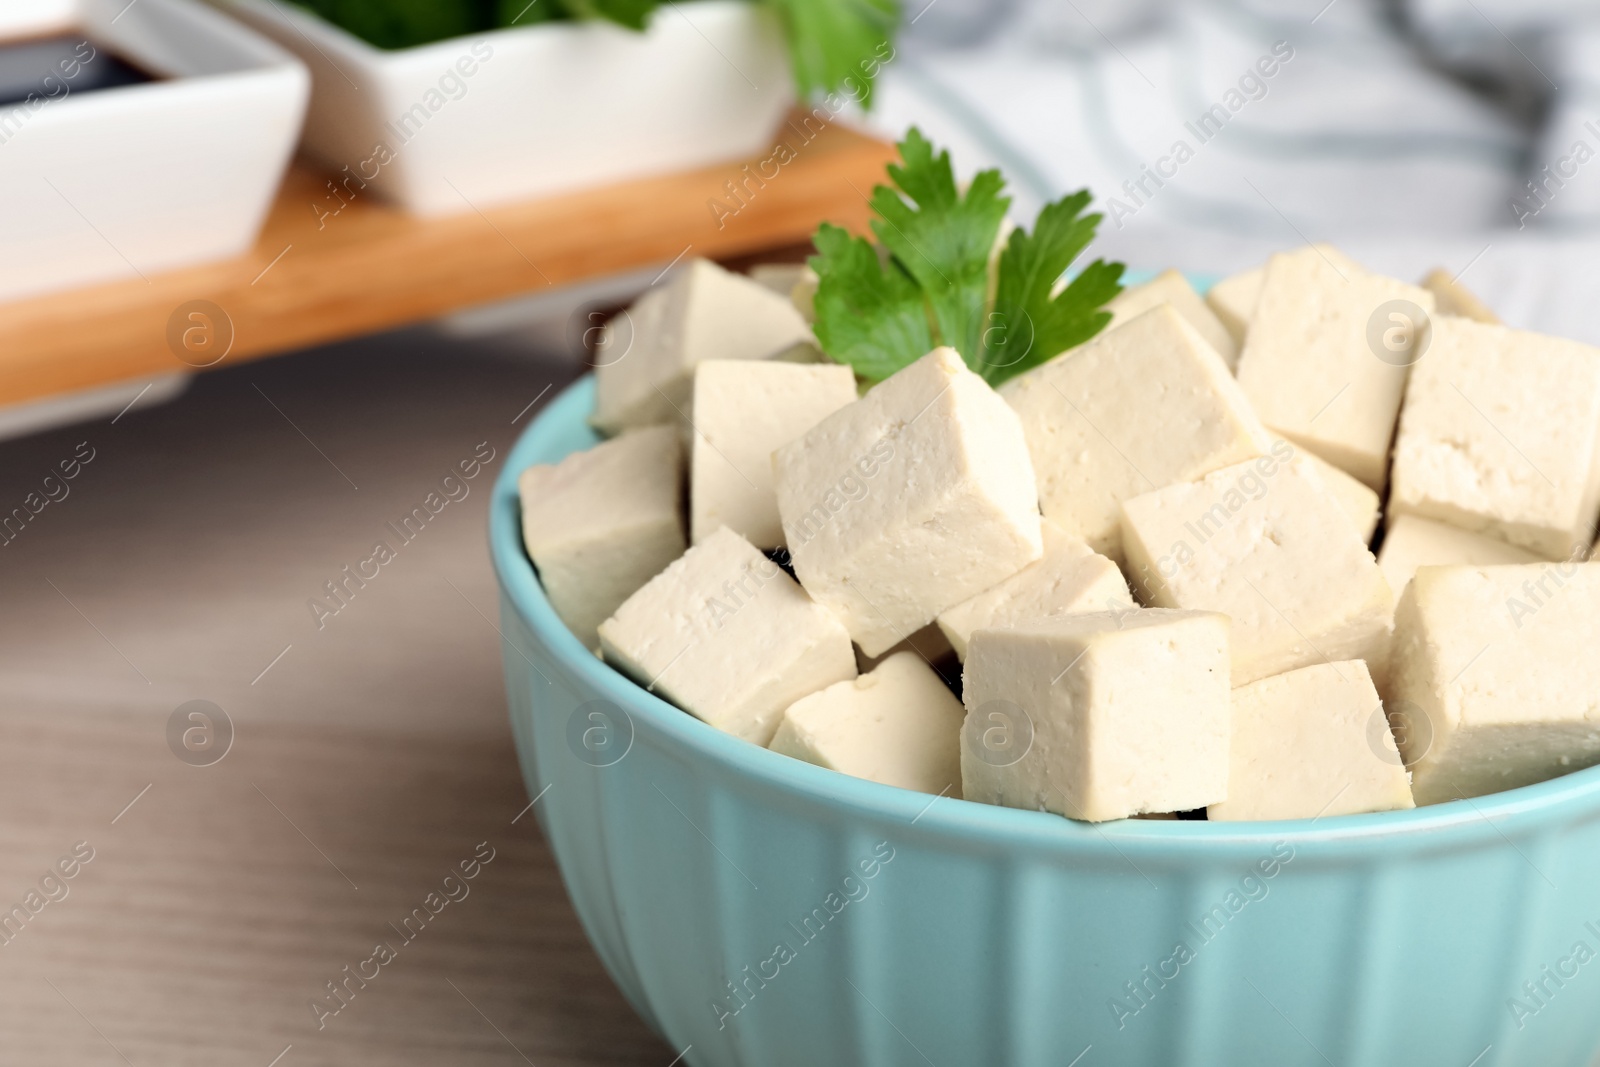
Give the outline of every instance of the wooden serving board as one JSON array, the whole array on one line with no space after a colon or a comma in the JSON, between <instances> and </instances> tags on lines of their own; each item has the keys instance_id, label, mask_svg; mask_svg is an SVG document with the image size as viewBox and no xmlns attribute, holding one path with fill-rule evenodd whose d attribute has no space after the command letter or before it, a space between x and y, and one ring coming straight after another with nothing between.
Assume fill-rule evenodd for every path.
<instances>
[{"instance_id":1,"label":"wooden serving board","mask_svg":"<svg viewBox=\"0 0 1600 1067\"><path fill-rule=\"evenodd\" d=\"M416 219L359 192L340 209L325 175L301 163L291 168L254 250L236 260L0 305L0 405L24 402L151 375L232 363L421 321L472 306L694 255L729 259L805 242L822 219L860 230L869 214L866 198L894 151L891 145L836 125L804 130L797 114L774 132L773 144L788 143L794 157L778 167L770 150L756 160L731 162L528 203L464 211L448 218ZM729 181L742 186L742 203L729 194Z\"/></svg>"}]
</instances>

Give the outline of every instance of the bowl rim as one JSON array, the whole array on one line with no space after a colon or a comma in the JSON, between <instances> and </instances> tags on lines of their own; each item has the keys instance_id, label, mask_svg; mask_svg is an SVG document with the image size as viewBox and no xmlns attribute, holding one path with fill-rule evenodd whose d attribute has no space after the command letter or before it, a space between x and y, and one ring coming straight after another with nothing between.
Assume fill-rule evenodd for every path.
<instances>
[{"instance_id":1,"label":"bowl rim","mask_svg":"<svg viewBox=\"0 0 1600 1067\"><path fill-rule=\"evenodd\" d=\"M1220 822L1129 819L1098 823L1079 822L1059 815L929 795L869 781L787 757L721 731L642 688L583 646L557 616L522 545L518 478L522 470L536 462L553 462L568 451L556 440L576 423L586 427L593 406L594 376L588 372L548 401L512 446L493 488L489 526L490 553L502 597L564 671L623 710L636 726L642 723L659 736L752 786L788 792L797 799L880 820L908 819L924 832L991 849L1029 844L1059 853L1110 849L1138 854L1217 849L1220 844L1255 849L1281 843L1357 848L1362 852L1416 848L1422 836L1428 845L1454 846L1470 840L1511 843L1505 831L1600 817L1600 766L1589 767L1547 781L1474 798L1402 810L1293 820Z\"/></svg>"}]
</instances>

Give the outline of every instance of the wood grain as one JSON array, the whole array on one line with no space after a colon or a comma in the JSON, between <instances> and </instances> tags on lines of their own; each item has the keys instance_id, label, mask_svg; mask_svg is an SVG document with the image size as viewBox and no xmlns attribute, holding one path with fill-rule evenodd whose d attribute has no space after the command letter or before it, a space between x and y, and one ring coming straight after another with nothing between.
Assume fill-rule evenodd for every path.
<instances>
[{"instance_id":1,"label":"wood grain","mask_svg":"<svg viewBox=\"0 0 1600 1067\"><path fill-rule=\"evenodd\" d=\"M864 196L881 177L892 146L836 125L806 132L796 116L773 134L794 149L794 158L761 183L743 176L743 160L519 205L468 210L446 219L413 219L359 192L335 215L326 176L299 164L291 169L255 249L236 260L0 306L0 403L16 403L151 374L185 370L209 357L180 358L169 340L169 323L183 304L206 300L223 311L232 340L222 365L402 325L507 297L608 275L689 254L725 258L803 242L822 219L859 229L869 214ZM742 205L730 198L726 183L737 179L747 191ZM730 211L712 211L711 200L720 199Z\"/></svg>"},{"instance_id":2,"label":"wood grain","mask_svg":"<svg viewBox=\"0 0 1600 1067\"><path fill-rule=\"evenodd\" d=\"M56 859L82 840L95 851L57 899L0 947L0 1064L265 1066L292 1045L277 1067L416 1064L666 1065L674 1056L627 1009L589 949L531 814L511 822L527 804L508 739L410 739L390 732L253 725L223 762L204 768L184 766L166 750L162 715L86 713L45 720L13 715L0 722L0 799L11 816L0 824L0 906L19 904ZM314 1012L310 1003L370 956L377 941L395 946L395 957L369 982L347 986L348 1003L335 1015ZM394 930L474 854L494 856L471 880L452 883L453 900L405 940Z\"/></svg>"},{"instance_id":3,"label":"wood grain","mask_svg":"<svg viewBox=\"0 0 1600 1067\"><path fill-rule=\"evenodd\" d=\"M582 369L579 360L487 338L464 342L416 328L203 375L179 400L0 444L0 501L13 506L83 440L95 450L70 487L0 553L0 914L22 900L59 856L86 840L96 855L0 952L0 1067L266 1067L292 1045L275 1067L667 1067L676 1056L630 1010L588 945L536 821L515 760L502 685L494 579L486 557L484 524L489 488L517 434ZM491 466L324 629L306 603L482 441L496 450ZM483 841L496 852L461 900L449 904L323 1027L309 1002L371 953ZM210 767L185 764L168 745L168 721L177 708L199 698L223 708L237 730L231 751Z\"/></svg>"}]
</instances>

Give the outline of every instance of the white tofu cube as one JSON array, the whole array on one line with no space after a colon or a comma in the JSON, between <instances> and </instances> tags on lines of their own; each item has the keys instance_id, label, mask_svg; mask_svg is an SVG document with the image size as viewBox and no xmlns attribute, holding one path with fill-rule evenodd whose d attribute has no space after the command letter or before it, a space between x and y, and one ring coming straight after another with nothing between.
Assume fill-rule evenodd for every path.
<instances>
[{"instance_id":1,"label":"white tofu cube","mask_svg":"<svg viewBox=\"0 0 1600 1067\"><path fill-rule=\"evenodd\" d=\"M813 339L810 330L792 302L747 277L730 272L704 259L694 259L685 264L665 285L646 292L630 309L617 315L604 327L595 356L597 398L592 423L609 434L631 426L679 422L687 415L694 366L703 360L765 359Z\"/></svg>"},{"instance_id":2,"label":"white tofu cube","mask_svg":"<svg viewBox=\"0 0 1600 1067\"><path fill-rule=\"evenodd\" d=\"M858 399L852 369L836 364L804 364L770 361L701 361L694 375L691 480L691 541L698 543L724 524L762 549L781 547L783 536L773 484L772 452L808 431L821 419Z\"/></svg>"},{"instance_id":3,"label":"white tofu cube","mask_svg":"<svg viewBox=\"0 0 1600 1067\"><path fill-rule=\"evenodd\" d=\"M1543 563L1485 567L1420 567L1397 608L1389 707L1402 753L1413 773L1413 792L1418 804L1431 804L1535 783L1600 762L1600 656L1600 563Z\"/></svg>"},{"instance_id":4,"label":"white tofu cube","mask_svg":"<svg viewBox=\"0 0 1600 1067\"><path fill-rule=\"evenodd\" d=\"M776 752L860 778L927 793L960 797L960 736L964 715L963 705L916 652L903 652L890 656L870 672L850 681L839 682L797 701L787 709L769 747Z\"/></svg>"},{"instance_id":5,"label":"white tofu cube","mask_svg":"<svg viewBox=\"0 0 1600 1067\"><path fill-rule=\"evenodd\" d=\"M1232 618L1231 644L1234 682L1240 684L1327 660L1364 659L1381 678L1393 600L1377 564L1314 469L1281 449L1272 455L1220 470L1199 481L1179 484L1126 501L1123 510L1124 539L1135 593L1150 605L1218 611Z\"/></svg>"},{"instance_id":6,"label":"white tofu cube","mask_svg":"<svg viewBox=\"0 0 1600 1067\"><path fill-rule=\"evenodd\" d=\"M1257 681L1233 690L1229 787L1226 801L1209 806L1207 814L1211 821L1301 819L1414 808L1409 781L1366 664L1359 660L1317 664Z\"/></svg>"},{"instance_id":7,"label":"white tofu cube","mask_svg":"<svg viewBox=\"0 0 1600 1067\"><path fill-rule=\"evenodd\" d=\"M1015 413L950 348L940 348L900 371L775 453L776 494L787 546L801 584L819 602L837 613L867 656L876 656L932 621L938 613L997 583L1043 555L1037 499L1026 443Z\"/></svg>"},{"instance_id":8,"label":"white tofu cube","mask_svg":"<svg viewBox=\"0 0 1600 1067\"><path fill-rule=\"evenodd\" d=\"M640 587L683 553L685 546L681 508L683 463L678 435L668 427L637 430L567 457L557 464L528 467L519 477L523 542L555 611L586 648L598 647L597 627Z\"/></svg>"},{"instance_id":9,"label":"white tofu cube","mask_svg":"<svg viewBox=\"0 0 1600 1067\"><path fill-rule=\"evenodd\" d=\"M927 626L909 635L878 656L872 657L859 652L857 656L858 670L863 673L871 671L891 656L904 652L914 653L931 665L937 667L955 659L955 651L947 638L936 623Z\"/></svg>"},{"instance_id":10,"label":"white tofu cube","mask_svg":"<svg viewBox=\"0 0 1600 1067\"><path fill-rule=\"evenodd\" d=\"M1247 336L1249 324L1258 301L1265 276L1265 267L1258 267L1235 274L1215 283L1204 296L1205 303L1229 332L1237 346L1242 347Z\"/></svg>"},{"instance_id":11,"label":"white tofu cube","mask_svg":"<svg viewBox=\"0 0 1600 1067\"><path fill-rule=\"evenodd\" d=\"M955 654L964 659L970 635L978 629L1003 628L1024 621L1087 611L1099 612L1136 607L1120 569L1113 561L1092 551L1086 543L1065 533L1049 519L1042 524L1044 556L996 585L941 613L936 622Z\"/></svg>"},{"instance_id":12,"label":"white tofu cube","mask_svg":"<svg viewBox=\"0 0 1600 1067\"><path fill-rule=\"evenodd\" d=\"M1024 623L1007 630L980 629L972 637L964 670L965 719L960 760L965 799L1061 814L1095 822L1141 814L1189 810L1227 798L1230 706L1228 620L1217 613L1156 610L1070 615Z\"/></svg>"},{"instance_id":13,"label":"white tofu cube","mask_svg":"<svg viewBox=\"0 0 1600 1067\"><path fill-rule=\"evenodd\" d=\"M1345 472L1307 451L1303 451L1298 454L1322 478L1327 489L1349 517L1364 543L1370 543L1376 530L1380 514L1380 498L1375 491Z\"/></svg>"},{"instance_id":14,"label":"white tofu cube","mask_svg":"<svg viewBox=\"0 0 1600 1067\"><path fill-rule=\"evenodd\" d=\"M787 297L794 287L810 269L803 263L763 263L754 265L750 268L748 274L751 279L775 293Z\"/></svg>"},{"instance_id":15,"label":"white tofu cube","mask_svg":"<svg viewBox=\"0 0 1600 1067\"><path fill-rule=\"evenodd\" d=\"M1478 566L1538 562L1541 556L1497 539L1413 515L1399 515L1388 525L1377 559L1391 590L1399 597L1420 566L1465 565Z\"/></svg>"},{"instance_id":16,"label":"white tofu cube","mask_svg":"<svg viewBox=\"0 0 1600 1067\"><path fill-rule=\"evenodd\" d=\"M1245 341L1250 323L1258 304L1267 269L1263 266L1237 273L1215 283L1205 295L1205 302L1241 347ZM1359 271L1359 266L1330 245L1320 244L1312 246L1342 269L1347 265Z\"/></svg>"},{"instance_id":17,"label":"white tofu cube","mask_svg":"<svg viewBox=\"0 0 1600 1067\"><path fill-rule=\"evenodd\" d=\"M1114 316L1107 329L1112 329L1163 303L1170 304L1217 352L1231 372L1237 363L1238 343L1213 311L1194 290L1181 272L1168 269L1147 282L1127 288L1105 306Z\"/></svg>"},{"instance_id":18,"label":"white tofu cube","mask_svg":"<svg viewBox=\"0 0 1600 1067\"><path fill-rule=\"evenodd\" d=\"M790 300L802 317L809 323L814 320L814 301L819 279L815 273L807 264L762 264L752 267L750 274L752 279Z\"/></svg>"},{"instance_id":19,"label":"white tofu cube","mask_svg":"<svg viewBox=\"0 0 1600 1067\"><path fill-rule=\"evenodd\" d=\"M856 676L855 658L847 632L832 614L811 600L788 575L738 535L724 528L702 541L641 588L598 628L604 659L671 702L717 728L760 745L768 744L785 709L802 697L827 686Z\"/></svg>"},{"instance_id":20,"label":"white tofu cube","mask_svg":"<svg viewBox=\"0 0 1600 1067\"><path fill-rule=\"evenodd\" d=\"M1424 289L1367 272L1313 247L1269 259L1262 290L1238 364L1238 378L1260 418L1272 430L1380 491L1384 485L1389 449L1416 337L1425 335L1426 315L1433 310L1433 295Z\"/></svg>"},{"instance_id":21,"label":"white tofu cube","mask_svg":"<svg viewBox=\"0 0 1600 1067\"><path fill-rule=\"evenodd\" d=\"M1489 534L1550 559L1564 559L1594 541L1596 515L1600 510L1600 349L1576 342L1442 315L1433 324L1431 345L1414 368L1396 445L1389 515L1413 514Z\"/></svg>"},{"instance_id":22,"label":"white tofu cube","mask_svg":"<svg viewBox=\"0 0 1600 1067\"><path fill-rule=\"evenodd\" d=\"M1462 317L1489 324L1500 324L1500 319L1473 293L1460 283L1444 268L1435 268L1421 282L1422 287L1433 293L1436 301L1436 309L1439 314Z\"/></svg>"},{"instance_id":23,"label":"white tofu cube","mask_svg":"<svg viewBox=\"0 0 1600 1067\"><path fill-rule=\"evenodd\" d=\"M1118 521L1120 501L1263 454L1270 442L1220 357L1170 305L1161 305L1095 338L1069 355L1037 368L1004 394L1022 421L1037 478L1040 504L1045 516L1114 561L1122 558Z\"/></svg>"}]
</instances>

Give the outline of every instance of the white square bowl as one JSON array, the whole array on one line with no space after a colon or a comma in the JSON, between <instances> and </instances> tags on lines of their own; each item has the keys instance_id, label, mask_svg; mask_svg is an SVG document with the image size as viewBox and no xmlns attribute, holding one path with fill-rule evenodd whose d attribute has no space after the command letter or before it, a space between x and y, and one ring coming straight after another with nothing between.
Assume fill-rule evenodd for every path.
<instances>
[{"instance_id":1,"label":"white square bowl","mask_svg":"<svg viewBox=\"0 0 1600 1067\"><path fill-rule=\"evenodd\" d=\"M443 215L751 155L766 147L794 97L781 31L770 10L746 0L704 0L662 7L642 34L601 21L558 22L496 30L404 49L380 50L305 10L279 0L226 0L231 11L299 56L311 70L314 90L303 143L307 151L339 175L340 191L330 191L328 210L368 189L419 215Z\"/></svg>"},{"instance_id":2,"label":"white square bowl","mask_svg":"<svg viewBox=\"0 0 1600 1067\"><path fill-rule=\"evenodd\" d=\"M70 79L58 80L54 95L0 108L0 301L119 278L133 278L241 254L253 245L299 135L309 89L309 76L294 56L197 0L11 0L0 5L0 41L60 33L82 34L100 54L111 51L158 77L158 81L73 93Z\"/></svg>"}]
</instances>

